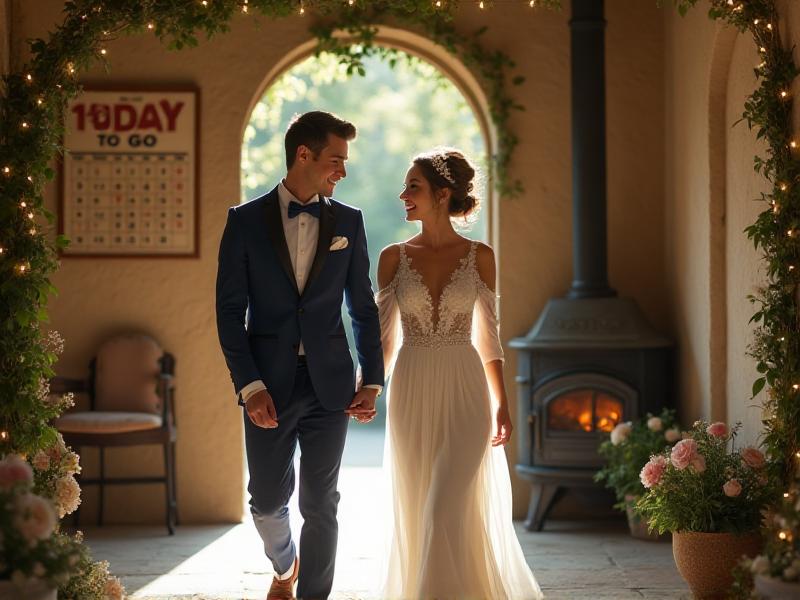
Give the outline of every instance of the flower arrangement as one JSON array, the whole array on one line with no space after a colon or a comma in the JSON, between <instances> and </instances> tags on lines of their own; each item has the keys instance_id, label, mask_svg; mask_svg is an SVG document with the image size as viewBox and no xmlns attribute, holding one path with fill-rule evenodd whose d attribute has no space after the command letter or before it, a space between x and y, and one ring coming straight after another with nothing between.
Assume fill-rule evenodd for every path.
<instances>
[{"instance_id":1,"label":"flower arrangement","mask_svg":"<svg viewBox=\"0 0 800 600\"><path fill-rule=\"evenodd\" d=\"M624 510L627 506L626 496L642 496L646 491L640 479L640 472L652 455L670 447L681 439L682 435L675 418L675 410L665 408L659 416L649 414L643 419L635 423L625 422L618 424L611 432L609 438L601 443L598 451L607 461L607 465L594 476L596 481L605 482L606 486L614 490L618 500L617 507Z\"/></svg>"},{"instance_id":2,"label":"flower arrangement","mask_svg":"<svg viewBox=\"0 0 800 600\"><path fill-rule=\"evenodd\" d=\"M735 448L735 439L741 424L730 428L722 421L710 424L698 420L689 432L670 449L652 456L640 471L640 479L647 492L637 503L636 508L649 522L651 528L661 532L745 533L759 530L762 518L762 510L775 498L775 487L768 475L765 455L755 447Z\"/></svg>"},{"instance_id":3,"label":"flower arrangement","mask_svg":"<svg viewBox=\"0 0 800 600\"><path fill-rule=\"evenodd\" d=\"M0 563L0 581L11 581L22 598L32 590L59 589L59 597L68 600L120 600L126 596L120 581L108 573L108 563L93 561L80 533L74 536L67 535L59 530L59 518L74 511L80 502L80 490L73 476L80 470L77 455L67 448L59 435L56 443L33 456L31 465L21 455L9 454L0 461Z\"/></svg>"},{"instance_id":4,"label":"flower arrangement","mask_svg":"<svg viewBox=\"0 0 800 600\"><path fill-rule=\"evenodd\" d=\"M788 582L800 582L800 480L795 479L788 491L784 493L782 501L770 518L766 527L766 541L764 552L753 559L744 561L744 566L748 568L753 575L761 575Z\"/></svg>"},{"instance_id":5,"label":"flower arrangement","mask_svg":"<svg viewBox=\"0 0 800 600\"><path fill-rule=\"evenodd\" d=\"M32 468L21 456L11 454L0 460L0 506L5 507L0 512L0 580L10 580L20 589L37 581L52 589L67 582L80 557L79 545L57 535L58 516L55 508L49 500L34 492L34 473Z\"/></svg>"}]
</instances>

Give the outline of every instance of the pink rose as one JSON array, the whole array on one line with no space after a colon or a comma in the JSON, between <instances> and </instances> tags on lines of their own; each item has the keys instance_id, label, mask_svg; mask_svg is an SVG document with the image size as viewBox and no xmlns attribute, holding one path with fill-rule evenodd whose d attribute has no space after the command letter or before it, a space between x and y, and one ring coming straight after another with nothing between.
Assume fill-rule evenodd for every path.
<instances>
[{"instance_id":1,"label":"pink rose","mask_svg":"<svg viewBox=\"0 0 800 600\"><path fill-rule=\"evenodd\" d=\"M0 489L8 489L21 482L30 483L33 481L33 470L27 462L19 456L11 454L5 457L0 463Z\"/></svg>"},{"instance_id":2,"label":"pink rose","mask_svg":"<svg viewBox=\"0 0 800 600\"><path fill-rule=\"evenodd\" d=\"M667 466L667 461L665 457L661 455L651 457L649 461L643 468L640 473L640 479L644 487L649 489L659 484Z\"/></svg>"},{"instance_id":3,"label":"pink rose","mask_svg":"<svg viewBox=\"0 0 800 600\"><path fill-rule=\"evenodd\" d=\"M766 460L764 454L758 449L751 447L744 447L741 452L741 458L748 466L754 469L759 469L765 466Z\"/></svg>"},{"instance_id":4,"label":"pink rose","mask_svg":"<svg viewBox=\"0 0 800 600\"><path fill-rule=\"evenodd\" d=\"M723 490L726 496L731 497L735 497L739 496L742 490L742 487L740 483L737 479L731 479L723 485Z\"/></svg>"},{"instance_id":5,"label":"pink rose","mask_svg":"<svg viewBox=\"0 0 800 600\"><path fill-rule=\"evenodd\" d=\"M698 453L696 457L692 460L691 465L694 470L698 473L703 473L706 469L706 463L705 459L702 454Z\"/></svg>"},{"instance_id":6,"label":"pink rose","mask_svg":"<svg viewBox=\"0 0 800 600\"><path fill-rule=\"evenodd\" d=\"M16 498L16 516L14 520L17 529L26 540L33 545L38 540L47 539L55 529L57 523L57 519L51 504L43 498L29 492Z\"/></svg>"},{"instance_id":7,"label":"pink rose","mask_svg":"<svg viewBox=\"0 0 800 600\"><path fill-rule=\"evenodd\" d=\"M710 435L714 437L721 438L726 438L728 435L728 429L727 425L723 422L715 422L707 427L706 432Z\"/></svg>"},{"instance_id":8,"label":"pink rose","mask_svg":"<svg viewBox=\"0 0 800 600\"><path fill-rule=\"evenodd\" d=\"M670 459L673 465L678 469L682 470L691 464L698 454L696 440L689 438L680 441L676 443L671 452Z\"/></svg>"},{"instance_id":9,"label":"pink rose","mask_svg":"<svg viewBox=\"0 0 800 600\"><path fill-rule=\"evenodd\" d=\"M667 442L673 443L681 439L682 435L680 430L676 428L672 428L665 432L664 436Z\"/></svg>"}]
</instances>

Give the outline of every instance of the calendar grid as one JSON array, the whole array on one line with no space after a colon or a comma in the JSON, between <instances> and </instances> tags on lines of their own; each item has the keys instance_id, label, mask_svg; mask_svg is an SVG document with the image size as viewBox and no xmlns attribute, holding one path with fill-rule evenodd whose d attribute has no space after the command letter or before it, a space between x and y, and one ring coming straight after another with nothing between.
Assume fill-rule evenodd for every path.
<instances>
[{"instance_id":1,"label":"calendar grid","mask_svg":"<svg viewBox=\"0 0 800 600\"><path fill-rule=\"evenodd\" d=\"M65 137L66 152L62 166L62 200L58 228L72 240L64 254L71 256L147 257L166 256L197 256L195 110L193 92L110 92L88 91L78 98L70 113L78 115ZM136 123L130 115L149 113L148 122L151 126L160 108L165 118L158 126L172 125L175 131L151 133L145 128L126 127L124 136L105 132L111 115L128 115L129 122ZM142 143L157 145L159 150L141 151L122 146ZM106 128L92 130L92 115L102 114L102 123ZM114 147L103 147L113 141Z\"/></svg>"}]
</instances>

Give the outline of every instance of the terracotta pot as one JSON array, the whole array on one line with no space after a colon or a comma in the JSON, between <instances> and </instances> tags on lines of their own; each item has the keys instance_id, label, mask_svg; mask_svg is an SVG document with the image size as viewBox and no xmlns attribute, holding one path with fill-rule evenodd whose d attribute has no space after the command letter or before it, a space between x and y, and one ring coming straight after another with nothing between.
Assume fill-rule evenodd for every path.
<instances>
[{"instance_id":1,"label":"terracotta pot","mask_svg":"<svg viewBox=\"0 0 800 600\"><path fill-rule=\"evenodd\" d=\"M732 571L742 556L754 557L760 552L763 542L758 532L741 535L725 533L674 532L672 536L673 544L673 554L678 571L688 584L695 598L706 600L723 600L733 583Z\"/></svg>"},{"instance_id":2,"label":"terracotta pot","mask_svg":"<svg viewBox=\"0 0 800 600\"><path fill-rule=\"evenodd\" d=\"M800 582L786 582L780 579L775 578L763 575L756 575L754 578L754 584L755 590L760 598L767 600L800 600Z\"/></svg>"},{"instance_id":3,"label":"terracotta pot","mask_svg":"<svg viewBox=\"0 0 800 600\"><path fill-rule=\"evenodd\" d=\"M658 534L656 531L650 532L648 520L642 517L635 512L632 507L639 498L633 495L626 495L625 498L627 519L630 533L632 537L639 539L651 541L665 541L669 539L669 534Z\"/></svg>"},{"instance_id":4,"label":"terracotta pot","mask_svg":"<svg viewBox=\"0 0 800 600\"><path fill-rule=\"evenodd\" d=\"M26 600L56 600L57 596L57 590L46 587L46 585L40 582L35 582L29 583L21 588L6 580L0 581L0 600L18 600L22 598Z\"/></svg>"}]
</instances>

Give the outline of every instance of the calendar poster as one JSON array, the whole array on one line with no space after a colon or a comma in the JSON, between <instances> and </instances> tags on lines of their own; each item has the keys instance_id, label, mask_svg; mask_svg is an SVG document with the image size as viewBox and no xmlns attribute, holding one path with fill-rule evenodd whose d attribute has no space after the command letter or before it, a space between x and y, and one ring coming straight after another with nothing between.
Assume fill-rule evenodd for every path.
<instances>
[{"instance_id":1,"label":"calendar poster","mask_svg":"<svg viewBox=\"0 0 800 600\"><path fill-rule=\"evenodd\" d=\"M59 228L71 241L65 255L118 256L197 256L196 124L197 118L196 91L100 91L86 90L71 102L67 111Z\"/></svg>"}]
</instances>

